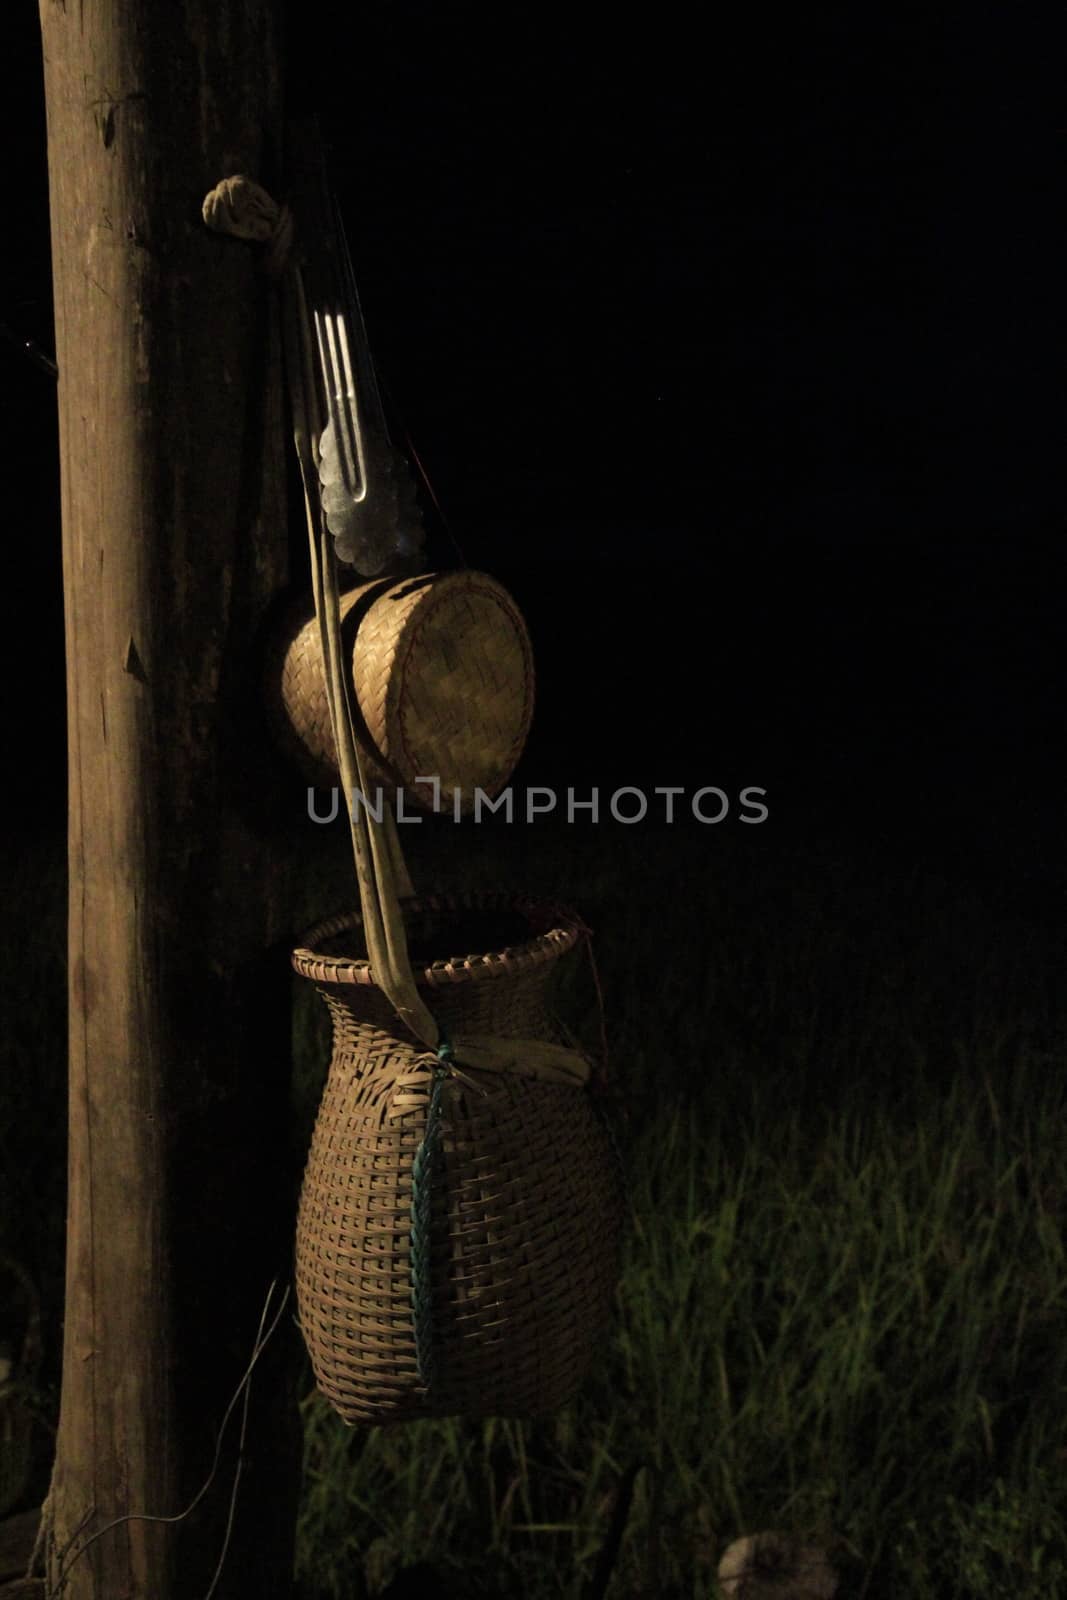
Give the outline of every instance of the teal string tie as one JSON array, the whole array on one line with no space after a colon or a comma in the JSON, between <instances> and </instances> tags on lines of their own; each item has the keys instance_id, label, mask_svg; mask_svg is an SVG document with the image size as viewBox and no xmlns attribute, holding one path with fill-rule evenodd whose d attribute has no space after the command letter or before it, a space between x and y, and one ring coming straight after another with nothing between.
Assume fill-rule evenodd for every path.
<instances>
[{"instance_id":1,"label":"teal string tie","mask_svg":"<svg viewBox=\"0 0 1067 1600\"><path fill-rule=\"evenodd\" d=\"M442 1090L453 1056L452 1044L442 1032L436 1054L439 1065L434 1068L433 1081L423 1138L415 1155L412 1168L411 1245L411 1290L417 1369L420 1382L430 1391L438 1375L439 1362L434 1348L433 1331L431 1255L431 1205L434 1170L438 1163L440 1150Z\"/></svg>"}]
</instances>

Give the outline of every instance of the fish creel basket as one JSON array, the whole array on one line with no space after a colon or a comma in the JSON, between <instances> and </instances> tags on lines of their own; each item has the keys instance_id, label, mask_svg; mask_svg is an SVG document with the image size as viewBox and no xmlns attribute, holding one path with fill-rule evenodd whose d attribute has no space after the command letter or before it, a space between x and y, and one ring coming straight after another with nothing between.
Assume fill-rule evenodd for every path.
<instances>
[{"instance_id":1,"label":"fish creel basket","mask_svg":"<svg viewBox=\"0 0 1067 1600\"><path fill-rule=\"evenodd\" d=\"M292 957L296 971L314 982L331 1012L333 1053L306 1166L298 1214L295 1276L301 1326L319 1388L347 1423L384 1424L440 1415L530 1416L556 1409L574 1396L606 1327L616 1278L622 1203L621 1171L610 1131L585 1084L552 1081L518 1070L464 1073L461 1045L456 1046L457 1073L440 1079L440 1149L429 1188L428 1271L432 1378L421 1379L413 1299L413 1169L425 1134L437 1060L402 1024L370 976L358 913L319 923ZM412 962L421 993L449 1039L467 1034L561 1042L547 1008L546 986L582 938L579 924L563 911L505 894L411 900L403 905ZM472 946L485 954L448 955Z\"/></svg>"}]
</instances>

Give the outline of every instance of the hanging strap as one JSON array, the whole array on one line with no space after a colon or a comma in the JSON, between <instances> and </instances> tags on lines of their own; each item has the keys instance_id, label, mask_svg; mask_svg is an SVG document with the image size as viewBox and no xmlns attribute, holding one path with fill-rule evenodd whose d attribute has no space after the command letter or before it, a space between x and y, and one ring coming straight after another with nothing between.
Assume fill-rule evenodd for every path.
<instances>
[{"instance_id":1,"label":"hanging strap","mask_svg":"<svg viewBox=\"0 0 1067 1600\"><path fill-rule=\"evenodd\" d=\"M392 814L383 807L380 821L354 799L369 792L366 758L355 731L351 681L343 660L336 550L324 511L318 465L320 442L327 423L319 348L312 334L316 321L294 246L294 221L288 206L279 206L260 185L239 174L224 180L203 200L203 217L210 228L265 246L267 269L280 285L294 439L303 483L315 608L318 621L329 709L349 821L371 975L403 1021L435 1056L442 1041L439 1027L417 988L409 954L400 901L413 893ZM574 1086L586 1084L590 1065L579 1051L538 1041L460 1034L453 1039L447 1074L458 1078L462 1069L471 1068L464 1081L485 1091L494 1074L516 1073ZM333 241L344 256L343 239Z\"/></svg>"},{"instance_id":2,"label":"hanging strap","mask_svg":"<svg viewBox=\"0 0 1067 1600\"><path fill-rule=\"evenodd\" d=\"M315 456L324 421L318 410L317 387L308 386L306 375L314 360L299 268L290 265L283 283L290 365L297 379L292 388L294 413L300 411L304 424L298 434L298 451L304 484L315 606L318 619L331 718L349 821L369 960L374 977L403 1022L431 1049L438 1045L439 1029L415 985L399 901L402 891L412 892L390 812L384 808L380 822L356 798L369 793L364 757L356 736L349 697L352 692L341 646L340 605L336 555L322 509L315 470Z\"/></svg>"},{"instance_id":3,"label":"hanging strap","mask_svg":"<svg viewBox=\"0 0 1067 1600\"><path fill-rule=\"evenodd\" d=\"M203 216L211 228L267 245L267 269L279 280L282 296L287 372L292 406L294 437L303 482L315 610L318 621L328 703L349 821L367 950L373 976L401 1019L424 1044L435 1050L439 1035L437 1024L415 986L399 899L413 892L392 819L386 809L379 822L355 798L369 793L364 755L354 733L349 680L342 653L337 559L323 510L317 462L325 422L317 353L310 334L313 324L300 267L292 254L293 220L288 208L278 206L264 189L242 175L223 180L204 200Z\"/></svg>"}]
</instances>

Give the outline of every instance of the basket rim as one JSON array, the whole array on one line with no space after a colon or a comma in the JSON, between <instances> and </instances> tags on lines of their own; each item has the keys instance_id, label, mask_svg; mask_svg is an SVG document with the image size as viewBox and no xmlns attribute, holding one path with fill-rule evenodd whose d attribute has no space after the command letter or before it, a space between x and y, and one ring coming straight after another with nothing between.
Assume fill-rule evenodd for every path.
<instances>
[{"instance_id":1,"label":"basket rim","mask_svg":"<svg viewBox=\"0 0 1067 1600\"><path fill-rule=\"evenodd\" d=\"M415 970L416 982L433 988L508 976L551 962L575 947L586 930L578 915L549 898L498 891L485 891L462 894L421 894L400 904L419 915L427 911L508 910L554 918L553 926L523 942L489 952L441 958ZM320 984L377 986L368 958L327 955L315 946L363 923L361 910L350 910L318 921L302 934L290 957L295 972Z\"/></svg>"}]
</instances>

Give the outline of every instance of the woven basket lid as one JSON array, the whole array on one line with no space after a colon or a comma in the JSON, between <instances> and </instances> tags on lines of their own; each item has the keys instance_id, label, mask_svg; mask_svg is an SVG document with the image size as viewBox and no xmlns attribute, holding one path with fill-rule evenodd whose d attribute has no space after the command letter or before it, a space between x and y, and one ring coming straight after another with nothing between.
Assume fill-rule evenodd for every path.
<instances>
[{"instance_id":1,"label":"woven basket lid","mask_svg":"<svg viewBox=\"0 0 1067 1600\"><path fill-rule=\"evenodd\" d=\"M452 811L457 789L463 814L473 811L476 788L493 797L504 787L524 747L533 711L534 675L529 637L519 610L506 590L488 575L466 570L399 580L385 578L359 587L342 596L342 645L351 673L358 736L369 758L374 782L391 794L401 785L412 805L434 809L434 786L415 778L440 780L440 810ZM284 741L313 781L327 786L338 782L338 767L327 703L317 624L313 616L288 633L279 672L269 674L280 691Z\"/></svg>"}]
</instances>

